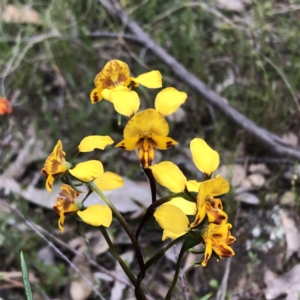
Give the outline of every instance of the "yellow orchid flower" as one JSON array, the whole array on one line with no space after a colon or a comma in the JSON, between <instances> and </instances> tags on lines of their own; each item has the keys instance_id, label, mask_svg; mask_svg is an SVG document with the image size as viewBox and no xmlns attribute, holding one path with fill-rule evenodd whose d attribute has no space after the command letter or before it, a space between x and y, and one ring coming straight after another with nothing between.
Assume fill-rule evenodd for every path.
<instances>
[{"instance_id":1,"label":"yellow orchid flower","mask_svg":"<svg viewBox=\"0 0 300 300\"><path fill-rule=\"evenodd\" d=\"M58 195L56 204L52 207L59 216L58 225L60 229L63 233L64 230L64 227L63 227L65 219L65 215L70 213L74 213L81 209L82 205L81 203L76 200L79 195L80 194L76 191L70 186L66 184L62 184L61 189Z\"/></svg>"},{"instance_id":2,"label":"yellow orchid flower","mask_svg":"<svg viewBox=\"0 0 300 300\"><path fill-rule=\"evenodd\" d=\"M142 74L135 78L130 76L130 70L127 64L119 60L109 60L100 73L96 76L94 81L96 88L91 91L90 98L93 105L103 99L113 103L116 111L121 114L128 116L132 115L139 109L140 101L137 93L131 90L134 87L136 87L140 84L148 88L158 88L162 87L162 77L160 72L156 70Z\"/></svg>"},{"instance_id":3,"label":"yellow orchid flower","mask_svg":"<svg viewBox=\"0 0 300 300\"><path fill-rule=\"evenodd\" d=\"M75 213L86 223L93 226L98 226L102 225L106 227L109 227L112 221L112 213L110 208L105 205L101 204L91 205L82 211L83 206L77 199L79 193L70 186L66 184L62 184L60 192L58 196L57 201L53 208L59 216L58 226L63 233L64 229L64 223L66 214ZM110 172L104 172L102 167L102 173L94 182L100 189L105 190L113 190L123 186L124 182L122 178L118 175L114 173Z\"/></svg>"},{"instance_id":4,"label":"yellow orchid flower","mask_svg":"<svg viewBox=\"0 0 300 300\"><path fill-rule=\"evenodd\" d=\"M155 179L158 183L168 188L171 192L176 193L183 192L186 188L190 191L197 191L197 204L181 198L180 202L175 198L160 207L160 209L165 206L170 205L178 207L184 215L195 215L195 221L182 228L182 232L186 232L186 228L193 228L199 225L205 218L207 215L208 222L219 224L223 223L227 221L227 215L223 210L221 199L212 198L215 196L221 195L229 191L229 185L225 179L219 176L215 178L199 183L193 180L188 181L179 168L172 162L165 161L149 167L150 168ZM168 231L168 237L171 237L172 229L172 222L180 217L178 212L176 218L170 217L174 219L170 224L170 228L166 228L165 223L161 222L159 223L164 225L163 229ZM167 210L162 210L167 215ZM178 234L173 232L173 237ZM189 212L187 212L187 208L189 208ZM164 237L167 236L164 232Z\"/></svg>"},{"instance_id":5,"label":"yellow orchid flower","mask_svg":"<svg viewBox=\"0 0 300 300\"><path fill-rule=\"evenodd\" d=\"M73 169L71 164L65 160L66 153L63 150L62 144L60 140L59 140L54 148L52 152L46 160L43 168L41 172L46 178L46 186L47 190L51 192L54 181L56 177L63 174L67 171L75 177L80 180L86 182L93 180L103 174L103 167L101 162L94 160L89 161L77 164ZM98 136L88 136L83 139L80 143L78 147L78 152L88 152L92 151L96 148L103 149L108 145L112 144L113 140L108 136Z\"/></svg>"},{"instance_id":6,"label":"yellow orchid flower","mask_svg":"<svg viewBox=\"0 0 300 300\"><path fill-rule=\"evenodd\" d=\"M154 158L154 149L165 150L178 143L171 138L167 136L169 132L169 127L167 122L164 117L165 116L174 112L181 104L185 102L187 96L186 93L178 91L173 88L167 88L158 93L155 102L156 109L148 109L136 114L129 120L124 129L124 139L115 146L129 151L138 149L138 156L143 168L149 168Z\"/></svg>"},{"instance_id":7,"label":"yellow orchid flower","mask_svg":"<svg viewBox=\"0 0 300 300\"><path fill-rule=\"evenodd\" d=\"M65 160L65 156L66 154L63 150L61 141L59 140L54 148L52 152L48 157L45 162L44 167L41 172L46 178L46 187L48 191L52 191L53 182L56 177L64 173L70 168L71 168L71 164Z\"/></svg>"},{"instance_id":8,"label":"yellow orchid flower","mask_svg":"<svg viewBox=\"0 0 300 300\"><path fill-rule=\"evenodd\" d=\"M222 205L221 200L212 197L217 196L227 193L229 190L229 185L227 181L223 178L221 176L217 176L216 178L201 182L197 196L197 211L194 222L191 225L192 228L198 225L203 221L206 216L208 217L208 222L211 223L219 224L223 223L227 221L227 215L222 209Z\"/></svg>"},{"instance_id":9,"label":"yellow orchid flower","mask_svg":"<svg viewBox=\"0 0 300 300\"><path fill-rule=\"evenodd\" d=\"M203 237L205 244L205 250L204 259L201 264L206 267L208 261L211 256L213 250L219 257L230 257L235 254L233 250L230 246L236 239L231 235L230 230L232 228L232 224L226 223L218 225L211 223L207 227L205 233L204 232Z\"/></svg>"},{"instance_id":10,"label":"yellow orchid flower","mask_svg":"<svg viewBox=\"0 0 300 300\"><path fill-rule=\"evenodd\" d=\"M213 172L218 168L219 164L219 156L218 152L217 152L208 146L208 145L204 140L199 138L194 138L190 143L190 148L192 155L193 161L197 168L209 178L210 178Z\"/></svg>"}]
</instances>

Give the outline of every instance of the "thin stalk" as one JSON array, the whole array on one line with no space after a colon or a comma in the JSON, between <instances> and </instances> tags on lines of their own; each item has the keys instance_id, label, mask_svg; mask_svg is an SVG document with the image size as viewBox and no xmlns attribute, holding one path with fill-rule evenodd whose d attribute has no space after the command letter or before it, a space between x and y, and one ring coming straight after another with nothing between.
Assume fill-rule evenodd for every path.
<instances>
[{"instance_id":1,"label":"thin stalk","mask_svg":"<svg viewBox=\"0 0 300 300\"><path fill-rule=\"evenodd\" d=\"M152 202L153 204L156 200L156 182L151 169L147 168L143 168L143 170L149 181L151 192Z\"/></svg>"},{"instance_id":2,"label":"thin stalk","mask_svg":"<svg viewBox=\"0 0 300 300\"><path fill-rule=\"evenodd\" d=\"M135 277L129 268L123 260L119 255L110 238L108 234L103 226L99 226L99 228L109 247L111 252L116 260L117 260L126 274L129 279L130 279L131 283L135 286L137 281Z\"/></svg>"},{"instance_id":3,"label":"thin stalk","mask_svg":"<svg viewBox=\"0 0 300 300\"><path fill-rule=\"evenodd\" d=\"M179 237L171 242L165 247L158 252L145 263L145 271L153 264L159 260L169 249L177 243L181 241L183 238L184 237ZM142 273L140 272L137 277L137 283L136 287L139 287L141 283L144 278Z\"/></svg>"},{"instance_id":4,"label":"thin stalk","mask_svg":"<svg viewBox=\"0 0 300 300\"><path fill-rule=\"evenodd\" d=\"M137 240L131 229L123 217L113 204L93 182L88 182L87 185L94 190L111 209L113 213L118 220L130 239L134 248L141 273L145 274L145 267L141 250ZM139 289L135 289L136 296L138 300L141 299L141 300L146 299L143 295L139 295L138 293Z\"/></svg>"}]
</instances>

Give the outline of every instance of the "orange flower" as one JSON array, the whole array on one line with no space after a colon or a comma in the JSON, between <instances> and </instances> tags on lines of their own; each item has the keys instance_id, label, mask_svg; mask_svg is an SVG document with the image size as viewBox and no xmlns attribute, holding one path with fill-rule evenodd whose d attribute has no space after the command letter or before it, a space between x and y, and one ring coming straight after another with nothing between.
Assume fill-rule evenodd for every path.
<instances>
[{"instance_id":1,"label":"orange flower","mask_svg":"<svg viewBox=\"0 0 300 300\"><path fill-rule=\"evenodd\" d=\"M7 114L7 115L12 113L12 108L9 100L5 98L1 98L0 96L0 115L4 115Z\"/></svg>"}]
</instances>

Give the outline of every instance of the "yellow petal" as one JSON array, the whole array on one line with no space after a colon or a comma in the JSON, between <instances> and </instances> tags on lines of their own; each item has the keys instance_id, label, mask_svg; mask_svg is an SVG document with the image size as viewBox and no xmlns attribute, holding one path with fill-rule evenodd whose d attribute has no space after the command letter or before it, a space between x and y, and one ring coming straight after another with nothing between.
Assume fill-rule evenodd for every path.
<instances>
[{"instance_id":1,"label":"yellow petal","mask_svg":"<svg viewBox=\"0 0 300 300\"><path fill-rule=\"evenodd\" d=\"M219 225L223 223L226 223L228 218L227 214L222 210L220 209L216 209L209 207L211 208L206 208L207 218L208 216L208 222L211 223L217 224Z\"/></svg>"},{"instance_id":2,"label":"yellow petal","mask_svg":"<svg viewBox=\"0 0 300 300\"><path fill-rule=\"evenodd\" d=\"M189 201L181 197L178 197L174 198L165 204L162 205L166 205L168 204L173 205L181 209L184 213L184 214L189 215L195 215L196 213L196 203Z\"/></svg>"},{"instance_id":3,"label":"yellow petal","mask_svg":"<svg viewBox=\"0 0 300 300\"><path fill-rule=\"evenodd\" d=\"M215 177L217 178L210 179L205 181L200 184L199 193L201 193L207 197L212 197L221 195L227 193L229 190L229 185L227 181L222 177L220 176Z\"/></svg>"},{"instance_id":4,"label":"yellow petal","mask_svg":"<svg viewBox=\"0 0 300 300\"><path fill-rule=\"evenodd\" d=\"M107 88L110 89L118 85L125 85L126 81L130 74L130 72L129 68L127 64L119 60L111 60L106 63L106 64L100 73L95 77L94 82L96 86L96 87L100 87L103 89Z\"/></svg>"},{"instance_id":5,"label":"yellow petal","mask_svg":"<svg viewBox=\"0 0 300 300\"><path fill-rule=\"evenodd\" d=\"M104 191L109 190L113 190L122 187L124 184L124 180L118 175L112 172L105 172L105 173L96 179L95 178L94 183L100 190Z\"/></svg>"},{"instance_id":6,"label":"yellow petal","mask_svg":"<svg viewBox=\"0 0 300 300\"><path fill-rule=\"evenodd\" d=\"M178 167L178 166L171 162L166 161L152 166L150 168L156 181L163 186L169 189L171 192L176 193L183 192L185 188L187 180L183 173L182 172Z\"/></svg>"},{"instance_id":7,"label":"yellow petal","mask_svg":"<svg viewBox=\"0 0 300 300\"><path fill-rule=\"evenodd\" d=\"M163 232L162 241L163 241L170 238L174 240L181 236L185 234L187 232L175 233L167 230L163 230Z\"/></svg>"},{"instance_id":8,"label":"yellow petal","mask_svg":"<svg viewBox=\"0 0 300 300\"><path fill-rule=\"evenodd\" d=\"M50 174L49 174L46 181L46 187L49 192L52 192L52 189L54 181L55 178Z\"/></svg>"},{"instance_id":9,"label":"yellow petal","mask_svg":"<svg viewBox=\"0 0 300 300\"><path fill-rule=\"evenodd\" d=\"M69 170L70 174L72 175L76 178L84 182L88 182L93 180L99 177L103 174L103 166L101 162L96 160L92 160L84 162L78 164L72 169Z\"/></svg>"},{"instance_id":10,"label":"yellow petal","mask_svg":"<svg viewBox=\"0 0 300 300\"><path fill-rule=\"evenodd\" d=\"M205 250L203 262L200 264L204 267L206 266L208 261L211 256L212 252L212 244L211 240L207 240L206 242L205 240Z\"/></svg>"},{"instance_id":11,"label":"yellow petal","mask_svg":"<svg viewBox=\"0 0 300 300\"><path fill-rule=\"evenodd\" d=\"M90 94L90 99L92 104L94 104L102 100L103 99L102 92L102 88L100 87L96 87L98 88L93 89L91 93Z\"/></svg>"},{"instance_id":12,"label":"yellow petal","mask_svg":"<svg viewBox=\"0 0 300 300\"><path fill-rule=\"evenodd\" d=\"M64 232L64 225L65 217L64 213L61 213L58 221L58 226L61 232Z\"/></svg>"},{"instance_id":13,"label":"yellow petal","mask_svg":"<svg viewBox=\"0 0 300 300\"><path fill-rule=\"evenodd\" d=\"M115 110L119 113L128 117L130 117L136 113L136 112L139 108L140 104L140 100L138 94L134 91L130 90L126 87L120 87L113 89L110 93L109 100L113 103Z\"/></svg>"},{"instance_id":14,"label":"yellow petal","mask_svg":"<svg viewBox=\"0 0 300 300\"><path fill-rule=\"evenodd\" d=\"M209 176L218 168L219 162L219 154L210 147L207 144L204 140L199 138L194 138L190 143L190 148L192 155L193 161L197 168L202 172L208 175Z\"/></svg>"},{"instance_id":15,"label":"yellow petal","mask_svg":"<svg viewBox=\"0 0 300 300\"><path fill-rule=\"evenodd\" d=\"M175 234L180 235L178 236L185 234L188 230L189 232L189 221L187 217L183 212L182 210L177 207L173 205L165 205L161 206L155 211L154 216L156 220L159 224L162 229L167 230Z\"/></svg>"},{"instance_id":16,"label":"yellow petal","mask_svg":"<svg viewBox=\"0 0 300 300\"><path fill-rule=\"evenodd\" d=\"M90 152L94 150L96 148L103 150L104 150L107 145L109 145L113 144L114 141L108 136L102 136L92 135L84 138L80 143L78 147L79 152Z\"/></svg>"},{"instance_id":17,"label":"yellow petal","mask_svg":"<svg viewBox=\"0 0 300 300\"><path fill-rule=\"evenodd\" d=\"M136 78L133 78L133 81L138 83L148 88L158 88L162 87L162 76L160 72L156 70L149 72L140 75Z\"/></svg>"},{"instance_id":18,"label":"yellow petal","mask_svg":"<svg viewBox=\"0 0 300 300\"><path fill-rule=\"evenodd\" d=\"M80 218L86 223L93 226L98 226L103 225L101 226L109 227L112 221L112 212L110 208L105 205L99 204L95 204L97 205L92 205L88 207L83 211L78 211L77 213Z\"/></svg>"},{"instance_id":19,"label":"yellow petal","mask_svg":"<svg viewBox=\"0 0 300 300\"><path fill-rule=\"evenodd\" d=\"M187 95L185 92L181 92L172 87L168 87L159 92L156 97L155 102L155 106L156 110L162 114L164 116L174 113L180 106L181 105L186 101Z\"/></svg>"},{"instance_id":20,"label":"yellow petal","mask_svg":"<svg viewBox=\"0 0 300 300\"><path fill-rule=\"evenodd\" d=\"M171 138L170 137L160 136L157 135L153 133L151 133L150 136L151 137L153 142L152 143L154 147L161 150L165 150L171 147L172 146L177 144L177 142Z\"/></svg>"},{"instance_id":21,"label":"yellow petal","mask_svg":"<svg viewBox=\"0 0 300 300\"><path fill-rule=\"evenodd\" d=\"M197 180L191 180L187 181L187 184L186 184L188 191L193 192L198 192L199 190L200 184L202 183L195 181Z\"/></svg>"},{"instance_id":22,"label":"yellow petal","mask_svg":"<svg viewBox=\"0 0 300 300\"><path fill-rule=\"evenodd\" d=\"M163 116L154 109L148 109L136 114L129 120L124 129L124 139L130 138L136 136L140 134L144 134L144 132L150 132L155 134L158 136L167 136L169 132L169 127L167 122Z\"/></svg>"},{"instance_id":23,"label":"yellow petal","mask_svg":"<svg viewBox=\"0 0 300 300\"><path fill-rule=\"evenodd\" d=\"M129 138L127 138L118 143L115 147L130 151L134 150L138 147L138 143L140 139L140 137L141 136L137 135Z\"/></svg>"},{"instance_id":24,"label":"yellow petal","mask_svg":"<svg viewBox=\"0 0 300 300\"><path fill-rule=\"evenodd\" d=\"M111 89L103 89L101 93L102 97L106 100L110 102L112 102L110 99L110 97Z\"/></svg>"}]
</instances>

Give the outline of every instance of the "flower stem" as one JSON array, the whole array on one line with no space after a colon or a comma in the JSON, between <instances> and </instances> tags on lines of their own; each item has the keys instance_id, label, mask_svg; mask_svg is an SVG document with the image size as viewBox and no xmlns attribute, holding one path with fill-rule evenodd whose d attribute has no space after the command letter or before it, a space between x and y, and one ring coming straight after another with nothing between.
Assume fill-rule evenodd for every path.
<instances>
[{"instance_id":1,"label":"flower stem","mask_svg":"<svg viewBox=\"0 0 300 300\"><path fill-rule=\"evenodd\" d=\"M129 279L134 286L136 285L136 279L135 277L129 268L123 260L119 255L116 250L108 234L103 226L99 226L99 228L109 247L111 252L116 260L117 260L126 274Z\"/></svg>"},{"instance_id":2,"label":"flower stem","mask_svg":"<svg viewBox=\"0 0 300 300\"><path fill-rule=\"evenodd\" d=\"M93 182L88 182L87 185L95 191L110 208L115 216L118 220L130 239L134 248L141 273L145 275L145 267L141 250L137 240L131 229L123 217L114 205ZM139 293L140 288L136 288L135 291L137 299L140 300L146 299L145 295Z\"/></svg>"}]
</instances>

